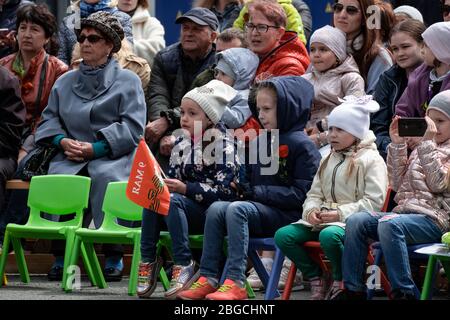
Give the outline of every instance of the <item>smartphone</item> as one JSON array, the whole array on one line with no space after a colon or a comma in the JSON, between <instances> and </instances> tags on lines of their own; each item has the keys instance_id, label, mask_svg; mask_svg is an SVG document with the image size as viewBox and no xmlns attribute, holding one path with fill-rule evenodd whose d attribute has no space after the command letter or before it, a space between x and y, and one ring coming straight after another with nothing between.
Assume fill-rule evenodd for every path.
<instances>
[{"instance_id":1,"label":"smartphone","mask_svg":"<svg viewBox=\"0 0 450 320\"><path fill-rule=\"evenodd\" d=\"M409 118L400 118L398 121L398 130L399 136L406 137L422 137L425 133L427 129L427 123L425 119L426 118L419 118L411 117Z\"/></svg>"}]
</instances>

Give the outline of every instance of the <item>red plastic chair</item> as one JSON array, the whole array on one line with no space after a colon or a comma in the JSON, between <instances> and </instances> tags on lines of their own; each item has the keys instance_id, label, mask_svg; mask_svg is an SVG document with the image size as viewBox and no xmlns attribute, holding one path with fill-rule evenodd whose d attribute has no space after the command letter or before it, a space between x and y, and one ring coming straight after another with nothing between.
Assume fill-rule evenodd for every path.
<instances>
[{"instance_id":1,"label":"red plastic chair","mask_svg":"<svg viewBox=\"0 0 450 320\"><path fill-rule=\"evenodd\" d=\"M308 252L310 256L320 267L324 273L331 273L327 265L324 260L326 256L320 246L320 242L316 241L308 241L303 244L303 246ZM297 268L292 262L286 282L282 297L282 300L289 300L291 293L294 280ZM381 285L385 292L388 297L391 290L390 284L385 274L381 271L380 277ZM385 201L381 210L382 212L386 212L388 210L391 200L392 195L392 191L391 187L388 187ZM372 251L369 245L368 252L367 261L369 265L375 265L375 259Z\"/></svg>"}]
</instances>

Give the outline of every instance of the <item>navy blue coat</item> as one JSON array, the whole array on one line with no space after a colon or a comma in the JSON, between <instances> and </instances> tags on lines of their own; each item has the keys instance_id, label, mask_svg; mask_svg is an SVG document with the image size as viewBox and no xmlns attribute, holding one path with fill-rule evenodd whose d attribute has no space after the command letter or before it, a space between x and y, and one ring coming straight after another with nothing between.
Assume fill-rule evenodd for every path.
<instances>
[{"instance_id":1,"label":"navy blue coat","mask_svg":"<svg viewBox=\"0 0 450 320\"><path fill-rule=\"evenodd\" d=\"M248 176L254 192L254 198L252 202L258 209L261 215L264 234L255 236L272 236L281 227L298 220L302 214L302 205L310 188L315 174L318 168L321 157L316 147L309 137L304 132L304 128L308 119L314 94L313 86L305 79L295 76L273 77L266 82L270 82L275 86L277 93L277 119L279 130L279 146L287 145L289 151L286 160L281 159L278 173L271 175L261 175L261 168L270 166L263 166L260 162L248 165ZM251 143L258 143L263 142L261 135ZM272 144L268 138L267 145ZM256 117L256 109L252 111ZM254 150L250 146L250 151Z\"/></svg>"},{"instance_id":2,"label":"navy blue coat","mask_svg":"<svg viewBox=\"0 0 450 320\"><path fill-rule=\"evenodd\" d=\"M380 109L371 115L371 119L370 128L374 133L376 137L376 144L381 156L386 160L387 152L387 147L391 141L389 134L389 128L392 119L395 113L395 106L405 90L408 83L408 79L406 73L407 72L396 64L381 75L376 87L374 94L374 99L380 104Z\"/></svg>"}]
</instances>

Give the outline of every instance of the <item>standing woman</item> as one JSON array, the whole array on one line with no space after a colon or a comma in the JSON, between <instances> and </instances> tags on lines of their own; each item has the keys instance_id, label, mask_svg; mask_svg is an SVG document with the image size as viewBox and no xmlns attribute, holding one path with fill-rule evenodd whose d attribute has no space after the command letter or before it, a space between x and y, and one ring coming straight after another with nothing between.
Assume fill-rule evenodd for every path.
<instances>
[{"instance_id":1,"label":"standing woman","mask_svg":"<svg viewBox=\"0 0 450 320\"><path fill-rule=\"evenodd\" d=\"M423 44L422 34L426 28L424 24L418 20L413 19L409 19L396 24L391 32L390 39L390 46L396 63L387 71L381 75L374 93L374 99L380 104L380 110L373 114L371 118L371 130L375 133L378 150L385 160L387 153L387 148L390 142L389 129L390 124L395 112L395 106L399 100L407 86L409 76L416 68L422 64L423 58L421 51Z\"/></svg>"},{"instance_id":2,"label":"standing woman","mask_svg":"<svg viewBox=\"0 0 450 320\"><path fill-rule=\"evenodd\" d=\"M212 11L216 16L219 22L219 27L218 32L221 32L226 29L233 27L233 23L238 17L242 8L243 0L195 0L192 7L203 7L208 9Z\"/></svg>"},{"instance_id":3,"label":"standing woman","mask_svg":"<svg viewBox=\"0 0 450 320\"><path fill-rule=\"evenodd\" d=\"M118 0L117 5L119 10L128 14L131 18L133 39L134 43L134 51L136 55L145 59L146 59L150 66L152 65L154 56L162 49L165 47L165 43L164 36L165 32L164 28L158 19L150 16L149 9L149 5L147 0Z\"/></svg>"},{"instance_id":4,"label":"standing woman","mask_svg":"<svg viewBox=\"0 0 450 320\"><path fill-rule=\"evenodd\" d=\"M346 33L347 41L347 50L349 54L352 54L356 61L361 73L366 83L366 93L371 94L374 92L376 85L381 74L391 67L393 63L389 52L385 49L377 38L375 30L368 27L368 24L372 22L370 18L367 14L368 8L375 5L374 0L336 0L333 8L334 12L333 17L334 26L340 29Z\"/></svg>"}]
</instances>

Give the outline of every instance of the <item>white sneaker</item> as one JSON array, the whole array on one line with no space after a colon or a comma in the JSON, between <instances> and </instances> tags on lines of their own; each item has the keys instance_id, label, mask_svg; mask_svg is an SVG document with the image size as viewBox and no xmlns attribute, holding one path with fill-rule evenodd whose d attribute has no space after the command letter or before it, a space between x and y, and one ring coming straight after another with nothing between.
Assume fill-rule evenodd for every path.
<instances>
[{"instance_id":1,"label":"white sneaker","mask_svg":"<svg viewBox=\"0 0 450 320\"><path fill-rule=\"evenodd\" d=\"M285 258L283 264L278 285L278 289L280 290L284 290L289 273L292 262L287 258ZM304 288L303 279L301 271L297 269L297 270L292 287L292 291L296 291L303 290Z\"/></svg>"},{"instance_id":2,"label":"white sneaker","mask_svg":"<svg viewBox=\"0 0 450 320\"><path fill-rule=\"evenodd\" d=\"M249 274L248 278L247 276L247 281L251 287L255 290L259 290L264 289L264 286L257 273L255 269L251 267ZM269 258L262 258L261 260L265 268L269 274L270 274L272 266L273 260Z\"/></svg>"}]
</instances>

